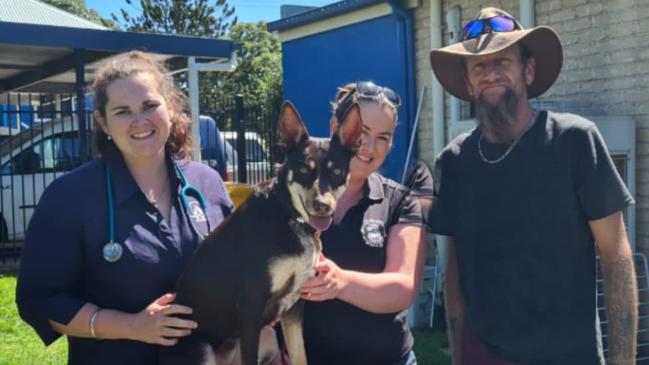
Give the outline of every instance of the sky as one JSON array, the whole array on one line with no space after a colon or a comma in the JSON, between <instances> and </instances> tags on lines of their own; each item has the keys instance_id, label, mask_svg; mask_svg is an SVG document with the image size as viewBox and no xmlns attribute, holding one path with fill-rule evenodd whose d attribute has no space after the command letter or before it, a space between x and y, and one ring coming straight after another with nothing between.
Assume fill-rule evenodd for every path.
<instances>
[{"instance_id":1,"label":"sky","mask_svg":"<svg viewBox=\"0 0 649 365\"><path fill-rule=\"evenodd\" d=\"M239 22L252 22L263 21L268 22L280 19L280 5L287 4L293 5L322 6L336 2L336 0L228 0L229 4L235 7L235 12ZM110 14L115 13L121 20L120 8L123 8L130 12L129 8L134 12L139 12L139 0L132 0L133 5L129 5L123 0L85 0L87 8L96 10L102 17L110 19ZM214 1L209 2L214 4Z\"/></svg>"}]
</instances>

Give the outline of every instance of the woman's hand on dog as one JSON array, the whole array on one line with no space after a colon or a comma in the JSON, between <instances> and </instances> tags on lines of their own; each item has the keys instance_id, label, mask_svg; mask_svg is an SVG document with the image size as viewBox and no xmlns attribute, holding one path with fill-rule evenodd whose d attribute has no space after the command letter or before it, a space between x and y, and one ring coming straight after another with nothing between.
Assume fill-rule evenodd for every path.
<instances>
[{"instance_id":1,"label":"woman's hand on dog","mask_svg":"<svg viewBox=\"0 0 649 365\"><path fill-rule=\"evenodd\" d=\"M337 298L342 290L346 287L347 283L344 270L340 269L334 262L321 255L315 267L316 276L305 283L301 291L301 298L306 300L315 301L320 301L329 300Z\"/></svg>"},{"instance_id":2,"label":"woman's hand on dog","mask_svg":"<svg viewBox=\"0 0 649 365\"><path fill-rule=\"evenodd\" d=\"M178 318L173 316L179 314L192 314L192 309L186 306L172 303L175 299L175 294L168 293L158 298L143 310L135 315L135 318L132 324L133 328L134 339L143 342L167 346L173 346L178 342L178 338L189 335L198 325L195 321Z\"/></svg>"}]
</instances>

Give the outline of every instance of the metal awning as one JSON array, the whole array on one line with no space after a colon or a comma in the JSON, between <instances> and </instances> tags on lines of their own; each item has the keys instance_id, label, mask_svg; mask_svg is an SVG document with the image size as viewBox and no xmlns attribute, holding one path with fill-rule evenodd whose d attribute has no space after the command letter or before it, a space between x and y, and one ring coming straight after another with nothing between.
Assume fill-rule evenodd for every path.
<instances>
[{"instance_id":1,"label":"metal awning","mask_svg":"<svg viewBox=\"0 0 649 365\"><path fill-rule=\"evenodd\" d=\"M133 50L146 51L165 61L172 72L184 69L189 70L190 102L194 140L200 141L198 122L198 73L201 68L226 71L231 71L236 63L236 50L240 49L240 45L230 41L211 38L127 32L110 30L0 21L0 96L6 96L6 101L11 101L10 94L25 92L39 92L51 94L76 94L76 112L81 136L86 135L86 118L84 97L86 84L92 82L99 62L114 55ZM80 146L81 150L86 150L86 138L82 136ZM192 155L196 159L200 159L200 150Z\"/></svg>"},{"instance_id":2,"label":"metal awning","mask_svg":"<svg viewBox=\"0 0 649 365\"><path fill-rule=\"evenodd\" d=\"M228 62L240 45L230 41L210 38L127 32L118 31L5 22L0 21L0 93L13 91L59 93L72 93L78 90L77 75L84 75L85 84L91 82L98 63L108 57L135 49L153 53L166 62L172 71L187 68L187 58L194 57L201 62L212 63Z\"/></svg>"}]
</instances>

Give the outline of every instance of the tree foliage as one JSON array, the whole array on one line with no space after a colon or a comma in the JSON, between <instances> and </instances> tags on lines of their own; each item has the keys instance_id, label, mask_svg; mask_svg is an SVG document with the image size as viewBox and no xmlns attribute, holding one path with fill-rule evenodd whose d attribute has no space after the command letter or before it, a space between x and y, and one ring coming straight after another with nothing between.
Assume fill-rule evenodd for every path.
<instances>
[{"instance_id":1,"label":"tree foliage","mask_svg":"<svg viewBox=\"0 0 649 365\"><path fill-rule=\"evenodd\" d=\"M102 18L95 10L86 8L84 0L41 0L42 2L76 15L95 23L101 25L114 29L118 29L118 24L109 19Z\"/></svg>"},{"instance_id":2,"label":"tree foliage","mask_svg":"<svg viewBox=\"0 0 649 365\"><path fill-rule=\"evenodd\" d=\"M229 5L226 0L162 0L139 0L139 6L141 13L132 16L129 9L121 9L121 17L128 31L159 33L218 38L228 33L231 27L237 23L237 19L234 14L235 8ZM202 111L208 103L208 98L215 97L211 92L213 85L219 85L224 76L216 73L199 73L200 104ZM180 73L175 76L179 85L187 86L187 78L185 73ZM125 0L129 5L133 5L133 0ZM113 20L118 21L118 17L112 13Z\"/></svg>"},{"instance_id":3,"label":"tree foliage","mask_svg":"<svg viewBox=\"0 0 649 365\"><path fill-rule=\"evenodd\" d=\"M120 9L121 15L126 27L130 31L200 36L219 37L227 33L231 26L237 23L237 18L234 14L235 8L229 5L226 0L217 0L212 4L207 0L139 0L139 6L141 13L133 17L128 9ZM114 21L118 22L119 18L115 14L111 14ZM126 0L126 4L133 5L133 0Z\"/></svg>"},{"instance_id":4,"label":"tree foliage","mask_svg":"<svg viewBox=\"0 0 649 365\"><path fill-rule=\"evenodd\" d=\"M215 85L209 90L205 91L214 96L206 99L213 102L221 97L243 93L246 105L251 106L265 105L274 103L281 99L282 87L281 45L276 34L267 31L265 22L257 23L244 23L233 26L229 35L229 39L243 46L238 53L238 66L233 73L225 75L222 81ZM206 105L210 110L215 108L211 105Z\"/></svg>"},{"instance_id":5,"label":"tree foliage","mask_svg":"<svg viewBox=\"0 0 649 365\"><path fill-rule=\"evenodd\" d=\"M243 45L238 54L238 65L236 71L230 74L224 73L201 73L199 77L200 99L199 103L201 110L206 112L220 110L224 99L229 99L238 93L243 93L247 107L274 102L281 97L281 58L280 43L276 35L267 31L264 23L250 24L238 24L234 6L229 5L226 0L139 0L140 13L132 16L132 9L121 9L122 24L126 24L127 30L133 31L211 37L223 37ZM178 74L179 85L186 85L186 75ZM119 21L117 15L111 14L114 20ZM133 5L133 0L126 0L129 5ZM139 8L135 4L132 8Z\"/></svg>"}]
</instances>

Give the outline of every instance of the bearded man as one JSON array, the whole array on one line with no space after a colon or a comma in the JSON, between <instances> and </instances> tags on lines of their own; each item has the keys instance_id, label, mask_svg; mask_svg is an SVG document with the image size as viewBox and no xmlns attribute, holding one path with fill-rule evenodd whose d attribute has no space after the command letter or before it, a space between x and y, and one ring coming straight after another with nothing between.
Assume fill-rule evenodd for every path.
<instances>
[{"instance_id":1,"label":"bearded man","mask_svg":"<svg viewBox=\"0 0 649 365\"><path fill-rule=\"evenodd\" d=\"M533 109L528 100L545 92L559 76L563 58L562 46L555 31L545 25L526 30L509 14L497 8L484 8L464 29L461 43L431 51L430 58L433 71L447 91L458 98L475 103L477 128L456 138L439 155L435 170L435 203L429 220L433 231L450 237L445 287L446 303L454 364L478 365L529 364L558 365L601 365L605 364L596 305L596 263L598 254L604 281L608 339L607 364L635 364L637 321L637 293L632 256L625 229L622 212L633 200L615 168L601 136L593 123L576 115Z\"/></svg>"}]
</instances>

